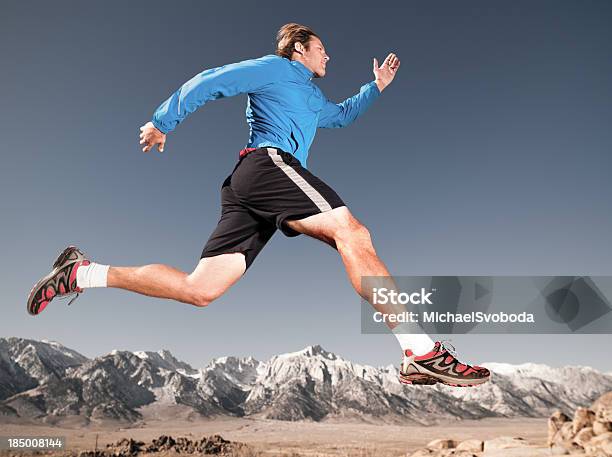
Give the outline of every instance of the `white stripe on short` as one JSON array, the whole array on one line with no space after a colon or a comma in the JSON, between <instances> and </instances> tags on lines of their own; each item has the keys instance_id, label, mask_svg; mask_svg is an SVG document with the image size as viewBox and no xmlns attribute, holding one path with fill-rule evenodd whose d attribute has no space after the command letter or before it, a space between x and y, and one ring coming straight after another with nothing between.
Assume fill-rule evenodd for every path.
<instances>
[{"instance_id":1,"label":"white stripe on short","mask_svg":"<svg viewBox=\"0 0 612 457\"><path fill-rule=\"evenodd\" d=\"M316 189L312 187L309 183L292 168L284 162L279 154L278 154L276 149L271 148L267 148L268 153L272 160L313 202L318 208L322 212L333 210L330 205Z\"/></svg>"}]
</instances>

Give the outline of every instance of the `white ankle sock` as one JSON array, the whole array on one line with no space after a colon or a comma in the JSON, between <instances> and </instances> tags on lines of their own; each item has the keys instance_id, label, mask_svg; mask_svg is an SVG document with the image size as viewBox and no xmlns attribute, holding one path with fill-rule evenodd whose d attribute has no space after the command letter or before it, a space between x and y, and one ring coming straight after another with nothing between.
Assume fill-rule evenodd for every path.
<instances>
[{"instance_id":1,"label":"white ankle sock","mask_svg":"<svg viewBox=\"0 0 612 457\"><path fill-rule=\"evenodd\" d=\"M400 324L394 328L392 332L396 337L403 351L410 349L416 356L425 354L433 349L435 343L427 334L421 333L414 333L414 329L411 329L409 325L405 324Z\"/></svg>"},{"instance_id":2,"label":"white ankle sock","mask_svg":"<svg viewBox=\"0 0 612 457\"><path fill-rule=\"evenodd\" d=\"M78 267L76 276L77 282L77 287L82 288L107 287L107 280L109 265L103 265L91 262L89 265L83 265Z\"/></svg>"}]
</instances>

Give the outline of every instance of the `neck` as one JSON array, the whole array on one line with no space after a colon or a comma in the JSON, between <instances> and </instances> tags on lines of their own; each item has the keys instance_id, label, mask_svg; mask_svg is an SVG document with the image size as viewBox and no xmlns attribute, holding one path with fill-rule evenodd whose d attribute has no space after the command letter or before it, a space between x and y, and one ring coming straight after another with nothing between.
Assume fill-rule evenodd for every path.
<instances>
[{"instance_id":1,"label":"neck","mask_svg":"<svg viewBox=\"0 0 612 457\"><path fill-rule=\"evenodd\" d=\"M302 55L295 52L292 55L290 60L299 62L312 72L314 71L310 68L308 66L302 56Z\"/></svg>"}]
</instances>

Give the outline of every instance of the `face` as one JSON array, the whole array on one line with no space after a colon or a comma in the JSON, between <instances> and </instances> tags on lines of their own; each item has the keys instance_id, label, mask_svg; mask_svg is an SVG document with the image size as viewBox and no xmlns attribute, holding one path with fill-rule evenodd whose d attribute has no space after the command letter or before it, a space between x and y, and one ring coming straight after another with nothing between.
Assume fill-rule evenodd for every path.
<instances>
[{"instance_id":1,"label":"face","mask_svg":"<svg viewBox=\"0 0 612 457\"><path fill-rule=\"evenodd\" d=\"M302 52L300 61L309 69L313 72L315 77L321 78L325 76L326 70L326 63L331 59L326 53L323 45L319 38L312 36L308 44L309 44L308 49L300 45L300 49Z\"/></svg>"}]
</instances>

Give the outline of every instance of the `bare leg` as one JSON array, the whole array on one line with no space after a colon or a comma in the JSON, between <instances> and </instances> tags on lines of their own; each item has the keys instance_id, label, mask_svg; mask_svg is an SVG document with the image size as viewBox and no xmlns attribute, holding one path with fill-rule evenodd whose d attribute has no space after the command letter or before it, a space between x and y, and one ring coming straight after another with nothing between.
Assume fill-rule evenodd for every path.
<instances>
[{"instance_id":1,"label":"bare leg","mask_svg":"<svg viewBox=\"0 0 612 457\"><path fill-rule=\"evenodd\" d=\"M360 296L372 304L372 287L362 283L362 277L380 277L376 284L380 287L383 283L386 288L397 290L388 270L374 249L369 232L350 212L347 207L340 207L330 211L298 220L292 220L284 222L292 229L325 242L338 250L345 266L350 282ZM384 313L399 313L405 311L405 307L399 305L385 304L387 305L374 304L375 309ZM390 323L389 327L393 328L396 324Z\"/></svg>"},{"instance_id":2,"label":"bare leg","mask_svg":"<svg viewBox=\"0 0 612 457\"><path fill-rule=\"evenodd\" d=\"M110 267L108 274L108 287L113 287L131 291L150 296L171 299L197 306L206 306L221 295L240 279L246 268L245 258L243 253L230 253L201 259L195 270L190 275L167 265L155 264L138 267Z\"/></svg>"}]
</instances>

